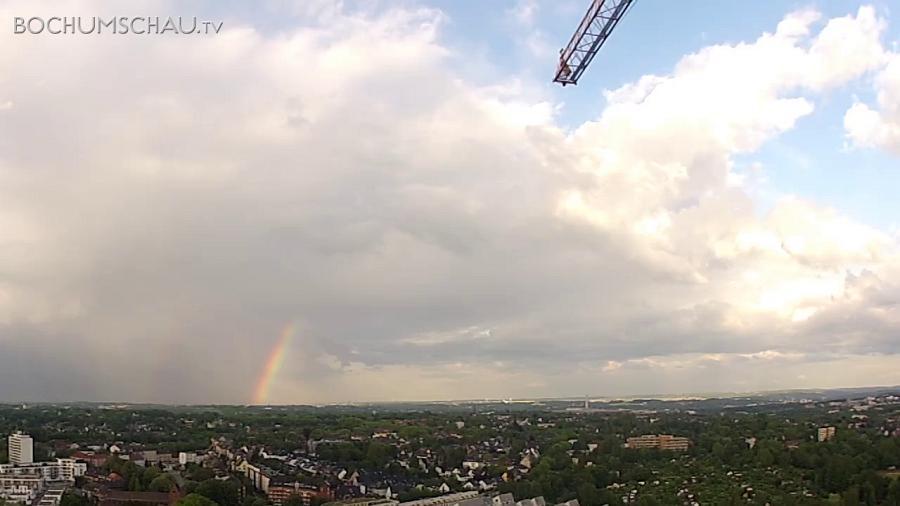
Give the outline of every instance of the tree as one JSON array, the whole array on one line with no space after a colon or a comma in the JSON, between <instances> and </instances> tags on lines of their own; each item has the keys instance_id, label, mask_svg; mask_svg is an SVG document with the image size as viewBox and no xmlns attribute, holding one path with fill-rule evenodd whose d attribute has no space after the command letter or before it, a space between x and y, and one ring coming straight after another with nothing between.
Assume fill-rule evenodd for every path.
<instances>
[{"instance_id":1,"label":"tree","mask_svg":"<svg viewBox=\"0 0 900 506\"><path fill-rule=\"evenodd\" d=\"M216 502L204 496L197 494L189 494L177 502L175 506L219 506Z\"/></svg>"},{"instance_id":2,"label":"tree","mask_svg":"<svg viewBox=\"0 0 900 506\"><path fill-rule=\"evenodd\" d=\"M382 467L388 463L393 456L393 447L382 443L373 442L369 444L366 455L366 463L372 467Z\"/></svg>"},{"instance_id":3,"label":"tree","mask_svg":"<svg viewBox=\"0 0 900 506\"><path fill-rule=\"evenodd\" d=\"M204 496L216 502L221 506L237 506L239 502L239 492L237 486L232 482L226 482L215 479L211 479L201 482L196 488L194 493Z\"/></svg>"},{"instance_id":4,"label":"tree","mask_svg":"<svg viewBox=\"0 0 900 506\"><path fill-rule=\"evenodd\" d=\"M142 481L145 489L147 489L152 481L162 474L159 468L152 466L145 469L142 475Z\"/></svg>"},{"instance_id":5,"label":"tree","mask_svg":"<svg viewBox=\"0 0 900 506\"><path fill-rule=\"evenodd\" d=\"M764 448L759 450L757 457L761 466L767 467L773 465L775 461L775 459L771 452L767 449Z\"/></svg>"},{"instance_id":6,"label":"tree","mask_svg":"<svg viewBox=\"0 0 900 506\"><path fill-rule=\"evenodd\" d=\"M588 505L593 504L600 504L599 499L600 501L599 493L596 487L593 483L583 483L578 486L577 495L580 504Z\"/></svg>"},{"instance_id":7,"label":"tree","mask_svg":"<svg viewBox=\"0 0 900 506\"><path fill-rule=\"evenodd\" d=\"M716 441L712 447L712 453L721 461L725 461L728 452L725 446L720 441Z\"/></svg>"},{"instance_id":8,"label":"tree","mask_svg":"<svg viewBox=\"0 0 900 506\"><path fill-rule=\"evenodd\" d=\"M63 494L60 504L60 506L90 506L90 502L87 498L73 492L69 491ZM0 500L0 504L2 504L2 500Z\"/></svg>"},{"instance_id":9,"label":"tree","mask_svg":"<svg viewBox=\"0 0 900 506\"><path fill-rule=\"evenodd\" d=\"M859 493L859 488L856 486L851 487L842 494L842 506L860 506Z\"/></svg>"},{"instance_id":10,"label":"tree","mask_svg":"<svg viewBox=\"0 0 900 506\"><path fill-rule=\"evenodd\" d=\"M134 474L128 481L128 485L127 486L129 491L143 491L143 488L140 477Z\"/></svg>"},{"instance_id":11,"label":"tree","mask_svg":"<svg viewBox=\"0 0 900 506\"><path fill-rule=\"evenodd\" d=\"M900 506L900 479L893 479L889 487L887 494L886 504L889 506Z\"/></svg>"},{"instance_id":12,"label":"tree","mask_svg":"<svg viewBox=\"0 0 900 506\"><path fill-rule=\"evenodd\" d=\"M242 502L242 506L265 506L269 503L264 498L257 496L253 496L247 495Z\"/></svg>"},{"instance_id":13,"label":"tree","mask_svg":"<svg viewBox=\"0 0 900 506\"><path fill-rule=\"evenodd\" d=\"M466 455L465 449L458 446L445 446L441 448L440 461L443 467L447 470L461 467L461 465Z\"/></svg>"},{"instance_id":14,"label":"tree","mask_svg":"<svg viewBox=\"0 0 900 506\"><path fill-rule=\"evenodd\" d=\"M184 475L189 479L200 482L206 481L215 477L214 471L196 464L188 464Z\"/></svg>"},{"instance_id":15,"label":"tree","mask_svg":"<svg viewBox=\"0 0 900 506\"><path fill-rule=\"evenodd\" d=\"M117 456L113 454L108 457L104 465L107 471L111 472L115 472L121 474L125 461L121 459Z\"/></svg>"},{"instance_id":16,"label":"tree","mask_svg":"<svg viewBox=\"0 0 900 506\"><path fill-rule=\"evenodd\" d=\"M827 490L838 493L847 489L854 471L852 463L848 456L839 454L829 458L824 469L824 484Z\"/></svg>"},{"instance_id":17,"label":"tree","mask_svg":"<svg viewBox=\"0 0 900 506\"><path fill-rule=\"evenodd\" d=\"M153 479L148 485L147 490L157 492L168 492L172 490L176 485L173 479L170 475L166 474L161 474Z\"/></svg>"}]
</instances>

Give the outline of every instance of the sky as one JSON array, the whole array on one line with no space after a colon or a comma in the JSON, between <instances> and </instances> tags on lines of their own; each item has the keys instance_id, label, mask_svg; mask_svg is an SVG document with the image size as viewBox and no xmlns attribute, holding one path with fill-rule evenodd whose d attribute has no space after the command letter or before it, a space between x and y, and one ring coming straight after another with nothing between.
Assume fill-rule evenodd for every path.
<instances>
[{"instance_id":1,"label":"sky","mask_svg":"<svg viewBox=\"0 0 900 506\"><path fill-rule=\"evenodd\" d=\"M86 0L2 0L0 42L0 401L88 401L276 404L574 396L602 397L900 384L900 95L900 14L887 2L637 2L576 87L552 84L557 55L587 8L587 0L434 1L138 1L123 4ZM224 22L220 33L205 35L85 35L13 34L14 16L183 16Z\"/></svg>"}]
</instances>

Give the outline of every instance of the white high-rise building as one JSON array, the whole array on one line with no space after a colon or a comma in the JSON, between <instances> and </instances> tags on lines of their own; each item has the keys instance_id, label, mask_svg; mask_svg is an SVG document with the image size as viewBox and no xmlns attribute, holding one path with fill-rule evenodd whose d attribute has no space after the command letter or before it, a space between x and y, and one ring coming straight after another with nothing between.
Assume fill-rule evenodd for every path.
<instances>
[{"instance_id":1,"label":"white high-rise building","mask_svg":"<svg viewBox=\"0 0 900 506\"><path fill-rule=\"evenodd\" d=\"M10 463L19 465L24 464L29 464L33 462L33 441L31 437L18 431L8 437L8 451Z\"/></svg>"}]
</instances>

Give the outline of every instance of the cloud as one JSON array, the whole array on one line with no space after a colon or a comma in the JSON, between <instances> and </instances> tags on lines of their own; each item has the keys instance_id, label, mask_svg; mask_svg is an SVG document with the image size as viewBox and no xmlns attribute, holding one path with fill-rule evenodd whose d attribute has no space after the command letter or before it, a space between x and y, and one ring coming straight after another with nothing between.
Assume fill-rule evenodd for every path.
<instances>
[{"instance_id":1,"label":"cloud","mask_svg":"<svg viewBox=\"0 0 900 506\"><path fill-rule=\"evenodd\" d=\"M788 15L775 31L743 44L710 46L681 59L669 74L646 76L607 94L608 105L597 118L569 132L556 124L556 105L513 83L468 83L440 33L447 15L429 8L388 8L359 12L342 7L309 13L273 2L304 21L273 36L235 21L216 37L177 38L20 37L0 46L0 73L19 77L0 81L0 101L16 104L0 112L0 374L6 399L115 399L192 402L240 402L248 399L282 326L295 321L298 331L270 394L273 402L549 395L596 392L702 391L715 376L717 388L783 387L802 374L812 384L836 381L815 357L824 352L848 383L881 381L896 362L896 239L813 202L786 196L764 215L733 171L734 156L750 154L812 113L818 96L872 71L884 55L877 38L885 24L868 8L822 24L810 10ZM50 5L10 3L0 7L0 15L49 10ZM15 381L24 362L42 381ZM72 11L103 12L102 4L87 2ZM172 5L149 3L148 10L168 11ZM871 366L878 374L853 376Z\"/></svg>"},{"instance_id":2,"label":"cloud","mask_svg":"<svg viewBox=\"0 0 900 506\"><path fill-rule=\"evenodd\" d=\"M537 0L518 0L516 4L509 10L509 13L518 24L528 27L532 26L535 22L535 19L539 12L540 6Z\"/></svg>"},{"instance_id":3,"label":"cloud","mask_svg":"<svg viewBox=\"0 0 900 506\"><path fill-rule=\"evenodd\" d=\"M511 8L507 9L505 17L509 19L509 28L511 36L518 47L526 52L526 61L530 63L538 63L555 61L556 51L546 34L538 25L539 17L541 13L541 4L536 0L518 0Z\"/></svg>"},{"instance_id":4,"label":"cloud","mask_svg":"<svg viewBox=\"0 0 900 506\"><path fill-rule=\"evenodd\" d=\"M875 84L878 108L874 109L865 103L857 102L846 112L844 119L844 126L847 135L853 145L864 148L880 148L900 156L900 54L894 53L890 57L888 62L875 78Z\"/></svg>"}]
</instances>

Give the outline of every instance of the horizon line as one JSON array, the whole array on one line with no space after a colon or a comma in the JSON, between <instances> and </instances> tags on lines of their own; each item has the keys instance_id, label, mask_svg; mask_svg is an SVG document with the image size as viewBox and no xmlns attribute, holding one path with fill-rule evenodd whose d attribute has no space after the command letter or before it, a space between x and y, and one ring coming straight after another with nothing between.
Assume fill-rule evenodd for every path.
<instances>
[{"instance_id":1,"label":"horizon line","mask_svg":"<svg viewBox=\"0 0 900 506\"><path fill-rule=\"evenodd\" d=\"M328 403L273 403L263 404L241 403L194 403L135 401L95 401L83 400L49 401L22 400L12 401L0 401L0 405L26 405L77 404L150 406L195 407L225 406L232 407L313 407L317 408L350 406L354 407L380 405L423 404L465 404L488 403L522 403L548 401L572 401L607 402L645 400L655 400L673 402L680 400L703 400L736 398L743 396L755 396L782 393L819 392L847 390L866 390L895 389L900 391L900 384L893 385L877 385L834 387L814 387L743 391L719 392L710 391L663 394L649 394L614 396L604 395L591 395L548 397L505 397L456 399L357 401L343 401Z\"/></svg>"}]
</instances>

